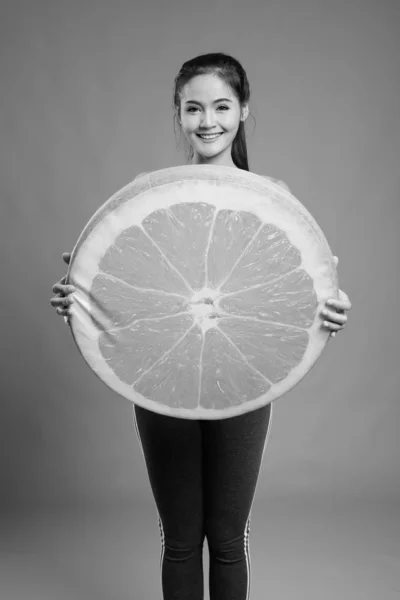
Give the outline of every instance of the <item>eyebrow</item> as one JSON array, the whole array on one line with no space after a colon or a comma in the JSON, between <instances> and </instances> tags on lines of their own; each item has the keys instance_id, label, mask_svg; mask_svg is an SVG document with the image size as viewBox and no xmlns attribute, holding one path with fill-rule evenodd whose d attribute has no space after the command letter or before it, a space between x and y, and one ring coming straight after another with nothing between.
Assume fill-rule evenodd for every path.
<instances>
[{"instance_id":1,"label":"eyebrow","mask_svg":"<svg viewBox=\"0 0 400 600\"><path fill-rule=\"evenodd\" d=\"M219 99L214 101L213 104L218 103L223 101L232 102L232 100L227 98L221 98ZM186 103L192 103L197 104L201 106L201 103L197 101L193 100L187 100Z\"/></svg>"}]
</instances>

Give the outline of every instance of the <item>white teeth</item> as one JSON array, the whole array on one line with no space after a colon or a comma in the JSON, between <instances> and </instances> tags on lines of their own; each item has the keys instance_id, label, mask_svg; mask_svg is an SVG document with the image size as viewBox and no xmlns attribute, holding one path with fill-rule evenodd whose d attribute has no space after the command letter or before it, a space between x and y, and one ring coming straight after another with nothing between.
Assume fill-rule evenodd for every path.
<instances>
[{"instance_id":1,"label":"white teeth","mask_svg":"<svg viewBox=\"0 0 400 600\"><path fill-rule=\"evenodd\" d=\"M218 137L222 134L218 133L220 134L199 134L199 137L206 139L213 139Z\"/></svg>"}]
</instances>

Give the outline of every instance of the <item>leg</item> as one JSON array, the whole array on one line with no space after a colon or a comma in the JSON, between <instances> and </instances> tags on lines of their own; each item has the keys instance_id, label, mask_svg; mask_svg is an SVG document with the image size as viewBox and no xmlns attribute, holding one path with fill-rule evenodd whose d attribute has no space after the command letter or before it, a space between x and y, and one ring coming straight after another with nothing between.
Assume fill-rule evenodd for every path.
<instances>
[{"instance_id":1,"label":"leg","mask_svg":"<svg viewBox=\"0 0 400 600\"><path fill-rule=\"evenodd\" d=\"M204 540L202 486L202 444L200 423L157 414L138 406L134 406L134 417L137 433L144 457L155 502L157 506L162 543L161 562L161 573L163 596L164 600L203 600L204 591L203 568L203 544Z\"/></svg>"},{"instance_id":2,"label":"leg","mask_svg":"<svg viewBox=\"0 0 400 600\"><path fill-rule=\"evenodd\" d=\"M250 600L250 554L249 549L250 515L263 456L266 446L271 423L272 405L270 404L249 413L224 420L202 422L203 432L205 533L210 551L210 600Z\"/></svg>"}]
</instances>

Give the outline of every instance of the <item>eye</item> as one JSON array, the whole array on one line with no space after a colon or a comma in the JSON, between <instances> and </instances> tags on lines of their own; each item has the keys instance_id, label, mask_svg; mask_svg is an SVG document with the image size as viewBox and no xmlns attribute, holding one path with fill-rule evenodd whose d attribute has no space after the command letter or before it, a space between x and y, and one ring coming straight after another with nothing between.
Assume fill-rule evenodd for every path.
<instances>
[{"instance_id":1,"label":"eye","mask_svg":"<svg viewBox=\"0 0 400 600\"><path fill-rule=\"evenodd\" d=\"M190 113L194 113L194 112L199 110L199 108L197 107L192 106L192 107L187 108L187 112ZM218 110L221 109L223 109L223 111L228 110L229 110L229 107L225 105L220 105L219 107L218 105Z\"/></svg>"}]
</instances>

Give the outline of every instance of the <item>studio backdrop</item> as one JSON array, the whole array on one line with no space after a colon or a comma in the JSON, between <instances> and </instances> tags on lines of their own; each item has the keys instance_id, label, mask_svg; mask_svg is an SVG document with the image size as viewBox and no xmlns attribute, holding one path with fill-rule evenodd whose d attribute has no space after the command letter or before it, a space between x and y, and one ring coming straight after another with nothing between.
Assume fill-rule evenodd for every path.
<instances>
[{"instance_id":1,"label":"studio backdrop","mask_svg":"<svg viewBox=\"0 0 400 600\"><path fill-rule=\"evenodd\" d=\"M186 163L180 131L173 127L172 84L183 62L199 54L218 50L235 56L246 69L251 87L250 117L246 123L250 170L283 180L317 220L339 260L339 284L354 304L346 328L330 341L319 361L300 384L275 403L271 433L258 486L257 503L266 495L316 497L324 496L391 497L399 494L400 418L400 347L398 334L400 185L399 37L396 22L396 2L363 0L329 2L284 0L269 2L136 2L76 1L62 2L16 0L3 5L0 41L1 125L0 228L1 252L1 449L0 458L1 500L5 508L26 509L43 506L148 502L151 494L133 423L131 403L110 391L83 362L68 328L50 305L53 284L67 272L61 252L71 251L85 224L102 203L139 173Z\"/></svg>"}]
</instances>

